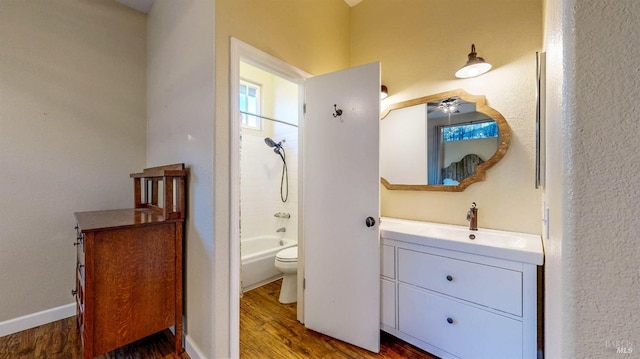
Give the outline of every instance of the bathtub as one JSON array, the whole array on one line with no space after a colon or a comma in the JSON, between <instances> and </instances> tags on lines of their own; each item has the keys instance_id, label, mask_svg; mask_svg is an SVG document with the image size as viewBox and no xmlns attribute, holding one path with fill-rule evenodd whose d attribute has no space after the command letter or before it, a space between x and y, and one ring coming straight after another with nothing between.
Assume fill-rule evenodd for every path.
<instances>
[{"instance_id":1,"label":"bathtub","mask_svg":"<svg viewBox=\"0 0 640 359\"><path fill-rule=\"evenodd\" d=\"M242 291L247 291L253 289L282 277L282 273L276 270L274 264L276 255L280 250L297 245L297 240L273 235L265 235L241 240Z\"/></svg>"}]
</instances>

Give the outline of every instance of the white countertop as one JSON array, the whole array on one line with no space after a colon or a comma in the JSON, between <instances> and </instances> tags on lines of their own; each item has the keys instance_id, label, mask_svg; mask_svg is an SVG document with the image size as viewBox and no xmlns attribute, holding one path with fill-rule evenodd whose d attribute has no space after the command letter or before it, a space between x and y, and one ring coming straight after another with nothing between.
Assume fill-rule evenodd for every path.
<instances>
[{"instance_id":1,"label":"white countertop","mask_svg":"<svg viewBox=\"0 0 640 359\"><path fill-rule=\"evenodd\" d=\"M463 226L399 219L387 217L382 217L380 225L381 237L389 239L479 255L538 265L543 265L544 255L542 241L539 235L479 228L476 232ZM476 236L471 240L470 235Z\"/></svg>"}]
</instances>

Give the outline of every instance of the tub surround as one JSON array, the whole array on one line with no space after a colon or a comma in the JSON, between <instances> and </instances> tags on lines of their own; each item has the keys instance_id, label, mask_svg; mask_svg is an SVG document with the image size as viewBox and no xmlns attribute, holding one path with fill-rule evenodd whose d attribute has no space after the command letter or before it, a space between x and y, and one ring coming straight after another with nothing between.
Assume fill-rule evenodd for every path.
<instances>
[{"instance_id":1,"label":"tub surround","mask_svg":"<svg viewBox=\"0 0 640 359\"><path fill-rule=\"evenodd\" d=\"M537 267L543 263L543 254L540 236L502 231L480 229L476 231L460 226L387 218L381 220L381 329L442 358L536 358L538 354L537 341Z\"/></svg>"}]
</instances>

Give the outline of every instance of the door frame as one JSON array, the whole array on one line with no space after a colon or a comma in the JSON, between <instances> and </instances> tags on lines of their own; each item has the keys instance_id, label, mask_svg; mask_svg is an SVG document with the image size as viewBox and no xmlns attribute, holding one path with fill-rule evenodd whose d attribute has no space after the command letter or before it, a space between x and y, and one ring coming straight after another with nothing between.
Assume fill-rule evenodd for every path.
<instances>
[{"instance_id":1,"label":"door frame","mask_svg":"<svg viewBox=\"0 0 640 359\"><path fill-rule=\"evenodd\" d=\"M229 122L230 134L230 250L230 330L229 345L231 358L239 358L240 322L240 304L241 282L240 225L240 113L235 110L239 108L238 99L240 76L240 61L245 62L298 84L300 89L299 94L299 119L298 128L299 154L298 159L302 159L304 115L303 109L304 99L304 83L311 75L273 56L247 44L236 38L230 37L230 44ZM297 319L303 323L303 292L304 264L302 232L302 221L298 220L298 288ZM298 217L302 218L302 204L304 200L302 196L302 176L298 176L299 199L298 206ZM298 169L302 168L299 164Z\"/></svg>"}]
</instances>

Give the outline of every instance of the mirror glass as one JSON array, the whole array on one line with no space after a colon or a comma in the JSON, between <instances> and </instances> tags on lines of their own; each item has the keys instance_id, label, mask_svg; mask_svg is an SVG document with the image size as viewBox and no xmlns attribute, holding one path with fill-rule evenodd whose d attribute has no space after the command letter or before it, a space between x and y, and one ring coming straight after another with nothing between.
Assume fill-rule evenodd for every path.
<instances>
[{"instance_id":1,"label":"mirror glass","mask_svg":"<svg viewBox=\"0 0 640 359\"><path fill-rule=\"evenodd\" d=\"M462 191L470 184L484 180L486 171L503 157L509 145L510 133L508 125L501 114L486 105L485 96L470 95L461 89L447 92L402 102L388 106L383 113L380 131L380 163L381 181L387 189L447 191Z\"/></svg>"}]
</instances>

